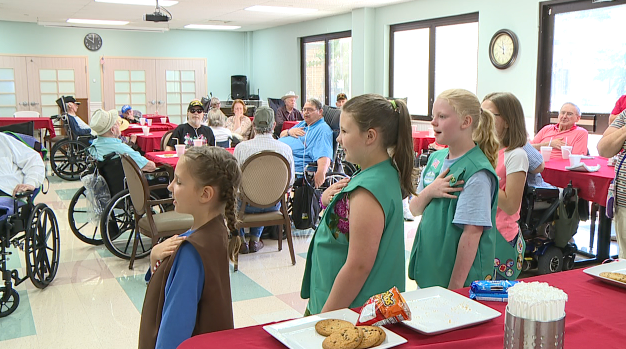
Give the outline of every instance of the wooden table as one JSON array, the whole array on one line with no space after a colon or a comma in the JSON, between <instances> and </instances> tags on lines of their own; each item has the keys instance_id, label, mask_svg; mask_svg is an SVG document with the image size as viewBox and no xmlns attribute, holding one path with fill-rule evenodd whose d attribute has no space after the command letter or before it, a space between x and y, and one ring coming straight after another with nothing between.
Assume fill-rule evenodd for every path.
<instances>
[{"instance_id":1,"label":"wooden table","mask_svg":"<svg viewBox=\"0 0 626 349\"><path fill-rule=\"evenodd\" d=\"M610 257L610 237L612 220L606 217L605 210L606 199L609 185L614 176L614 167L607 166L608 159L598 156L593 159L583 159L582 162L590 166L598 165L602 166L598 172L585 172L571 171L564 168L569 165L569 160L556 159L545 162L545 168L542 174L544 180L548 183L561 188L565 188L571 181L573 187L578 188L578 196L584 199L599 204L598 246L595 258L578 262L577 263L589 264L601 262Z\"/></svg>"}]
</instances>

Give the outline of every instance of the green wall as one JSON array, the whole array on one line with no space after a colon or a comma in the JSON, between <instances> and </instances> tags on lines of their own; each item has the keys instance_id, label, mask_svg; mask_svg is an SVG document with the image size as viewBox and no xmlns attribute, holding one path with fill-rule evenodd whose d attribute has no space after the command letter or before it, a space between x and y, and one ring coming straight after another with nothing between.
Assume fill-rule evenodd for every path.
<instances>
[{"instance_id":1,"label":"green wall","mask_svg":"<svg viewBox=\"0 0 626 349\"><path fill-rule=\"evenodd\" d=\"M88 62L90 101L102 101L101 87L100 56L160 58L164 57L183 58L207 58L207 91L222 99L226 99L230 93L230 75L248 75L249 63L246 67L246 59L249 55L245 44L246 32L222 32L212 31L174 30L162 33L156 32L142 32L101 29L61 28L46 27L31 23L0 21L0 54L66 55L87 56ZM96 52L89 51L82 45L85 34L95 32L102 36L103 42L102 48Z\"/></svg>"}]
</instances>

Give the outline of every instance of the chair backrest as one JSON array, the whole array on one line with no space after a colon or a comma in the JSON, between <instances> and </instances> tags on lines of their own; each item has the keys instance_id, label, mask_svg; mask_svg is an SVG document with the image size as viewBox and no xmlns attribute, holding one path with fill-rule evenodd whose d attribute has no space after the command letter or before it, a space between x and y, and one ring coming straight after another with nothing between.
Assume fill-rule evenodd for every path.
<instances>
[{"instance_id":1,"label":"chair backrest","mask_svg":"<svg viewBox=\"0 0 626 349\"><path fill-rule=\"evenodd\" d=\"M40 117L40 114L36 111L16 111L13 116L16 117Z\"/></svg>"},{"instance_id":2,"label":"chair backrest","mask_svg":"<svg viewBox=\"0 0 626 349\"><path fill-rule=\"evenodd\" d=\"M100 173L109 187L109 191L112 197L113 196L125 189L124 188L124 176L125 178L123 167L120 158L114 153L105 156L103 161L98 161L97 165Z\"/></svg>"},{"instance_id":3,"label":"chair backrest","mask_svg":"<svg viewBox=\"0 0 626 349\"><path fill-rule=\"evenodd\" d=\"M120 154L124 173L127 182L132 204L136 215L141 216L146 212L146 204L149 198L149 190L146 178L142 175L142 171L131 157L127 154Z\"/></svg>"},{"instance_id":4,"label":"chair backrest","mask_svg":"<svg viewBox=\"0 0 626 349\"><path fill-rule=\"evenodd\" d=\"M229 136L229 139L225 141L219 142L216 141L216 146L224 148L230 148L231 146L231 139Z\"/></svg>"},{"instance_id":5,"label":"chair backrest","mask_svg":"<svg viewBox=\"0 0 626 349\"><path fill-rule=\"evenodd\" d=\"M4 126L0 127L0 132L5 131L10 131L16 133L32 136L34 135L34 122L32 121L27 121L29 122L18 123Z\"/></svg>"},{"instance_id":6,"label":"chair backrest","mask_svg":"<svg viewBox=\"0 0 626 349\"><path fill-rule=\"evenodd\" d=\"M269 150L257 153L249 157L242 166L242 172L241 193L244 200L248 202L253 206L262 208L273 206L282 199L284 195L289 189L289 183L291 176L291 169L289 163L281 154Z\"/></svg>"},{"instance_id":7,"label":"chair backrest","mask_svg":"<svg viewBox=\"0 0 626 349\"><path fill-rule=\"evenodd\" d=\"M163 136L160 143L160 149L164 151L169 141L172 136L173 130L168 130Z\"/></svg>"},{"instance_id":8,"label":"chair backrest","mask_svg":"<svg viewBox=\"0 0 626 349\"><path fill-rule=\"evenodd\" d=\"M279 108L285 105L284 101L282 99L278 98L268 98L268 103L269 107L273 109L275 114L276 114Z\"/></svg>"}]
</instances>

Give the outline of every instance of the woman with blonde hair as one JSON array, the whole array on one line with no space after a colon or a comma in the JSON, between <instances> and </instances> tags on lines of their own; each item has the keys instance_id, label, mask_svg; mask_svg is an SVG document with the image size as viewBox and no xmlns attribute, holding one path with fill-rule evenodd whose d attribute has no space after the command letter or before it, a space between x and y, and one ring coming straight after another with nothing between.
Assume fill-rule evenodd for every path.
<instances>
[{"instance_id":1,"label":"woman with blonde hair","mask_svg":"<svg viewBox=\"0 0 626 349\"><path fill-rule=\"evenodd\" d=\"M240 141L244 141L252 138L253 130L251 120L244 114L247 112L247 108L244 102L240 99L236 99L233 103L231 108L234 115L229 117L226 122L226 126L233 134L233 136L237 137Z\"/></svg>"},{"instance_id":2,"label":"woman with blonde hair","mask_svg":"<svg viewBox=\"0 0 626 349\"><path fill-rule=\"evenodd\" d=\"M456 289L468 286L476 280L493 278L493 263L495 256L495 219L498 196L498 181L494 170L498 154L498 142L495 130L493 113L481 108L478 98L471 92L459 88L442 92L437 98L433 106L432 114L436 143L449 146L432 154L422 174L417 190L418 195L411 200L410 208L413 215L423 215L411 252L408 271L410 278L416 281L419 287L439 286Z\"/></svg>"}]
</instances>

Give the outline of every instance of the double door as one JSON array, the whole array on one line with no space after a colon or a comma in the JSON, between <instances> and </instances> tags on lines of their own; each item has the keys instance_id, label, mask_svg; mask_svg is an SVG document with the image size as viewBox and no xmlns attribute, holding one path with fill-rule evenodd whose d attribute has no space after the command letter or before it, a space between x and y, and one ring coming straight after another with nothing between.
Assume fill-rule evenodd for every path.
<instances>
[{"instance_id":1,"label":"double door","mask_svg":"<svg viewBox=\"0 0 626 349\"><path fill-rule=\"evenodd\" d=\"M59 109L55 102L61 95L71 95L77 98L88 98L87 57L37 56L22 56L0 55L0 117L8 117L19 111L35 111L44 116L58 115Z\"/></svg>"},{"instance_id":2,"label":"double door","mask_svg":"<svg viewBox=\"0 0 626 349\"><path fill-rule=\"evenodd\" d=\"M103 70L103 102L106 109L119 109L126 104L131 105L133 109L138 110L145 114L157 114L168 115L171 122L181 123L186 120L187 105L193 99L207 95L206 59L154 59L132 58L105 58L102 66Z\"/></svg>"}]
</instances>

